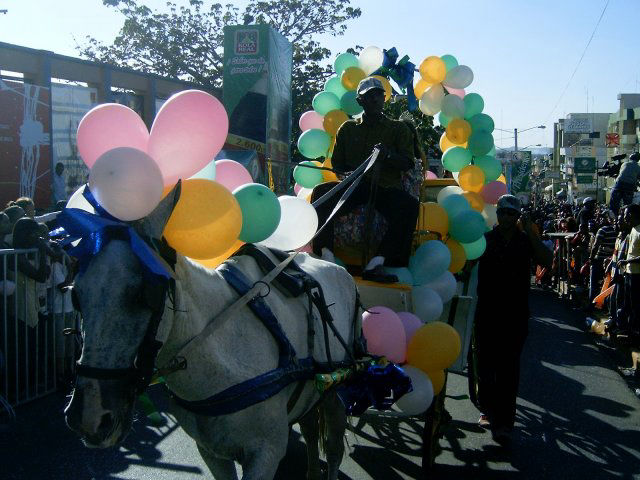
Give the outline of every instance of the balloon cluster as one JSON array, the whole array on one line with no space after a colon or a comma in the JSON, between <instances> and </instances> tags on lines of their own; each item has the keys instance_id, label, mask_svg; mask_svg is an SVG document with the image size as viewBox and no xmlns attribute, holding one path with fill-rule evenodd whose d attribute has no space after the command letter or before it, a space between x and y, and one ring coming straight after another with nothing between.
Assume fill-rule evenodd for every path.
<instances>
[{"instance_id":1,"label":"balloon cluster","mask_svg":"<svg viewBox=\"0 0 640 480\"><path fill-rule=\"evenodd\" d=\"M404 364L403 369L411 379L413 388L411 392L405 395L397 402L397 406L408 415L414 415L424 412L430 405L433 399L443 388L445 376L444 370L453 364L460 353L461 345L460 338L456 330L448 324L436 321L424 324L418 316L408 312L396 312L384 306L376 306L363 313L363 333L367 341L367 349L371 354L384 356L396 363Z\"/></svg>"},{"instance_id":2,"label":"balloon cluster","mask_svg":"<svg viewBox=\"0 0 640 480\"><path fill-rule=\"evenodd\" d=\"M133 110L118 104L102 104L89 111L80 122L77 133L78 151L90 171L88 186L99 204L112 216L122 221L132 221L148 216L179 179L183 179L180 198L162 234L176 251L208 267L215 267L227 258L245 242L260 243L285 250L295 249L307 244L317 229L317 215L313 207L303 200L289 196L278 197L266 186L254 182L250 174L240 163L228 159L215 160L227 137L229 123L227 113L218 99L203 91L187 90L170 97L158 112L150 132L141 119ZM82 195L83 185L70 199L67 206L96 213Z\"/></svg>"}]
</instances>

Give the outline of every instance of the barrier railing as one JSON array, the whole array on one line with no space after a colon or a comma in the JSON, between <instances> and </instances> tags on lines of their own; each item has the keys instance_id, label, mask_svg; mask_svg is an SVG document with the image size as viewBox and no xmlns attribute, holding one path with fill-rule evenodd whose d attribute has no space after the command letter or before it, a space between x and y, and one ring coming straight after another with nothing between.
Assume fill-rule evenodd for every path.
<instances>
[{"instance_id":1,"label":"barrier railing","mask_svg":"<svg viewBox=\"0 0 640 480\"><path fill-rule=\"evenodd\" d=\"M59 378L63 377L66 368L70 369L75 347L72 340L67 341L63 335L64 328L75 328L76 316L71 303L70 295L59 288L66 274L67 264L65 256L58 262L47 257L49 273L46 282L38 282L25 273L28 269L27 262L35 267L39 261L37 249L1 249L0 257L0 394L10 405L15 406L37 399L56 390ZM63 362L69 362L68 367Z\"/></svg>"}]
</instances>

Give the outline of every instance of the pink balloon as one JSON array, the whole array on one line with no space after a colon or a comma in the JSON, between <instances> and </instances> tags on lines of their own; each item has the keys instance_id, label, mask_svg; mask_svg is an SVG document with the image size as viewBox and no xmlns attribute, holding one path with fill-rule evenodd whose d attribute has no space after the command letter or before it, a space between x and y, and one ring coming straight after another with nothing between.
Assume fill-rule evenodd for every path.
<instances>
[{"instance_id":1,"label":"pink balloon","mask_svg":"<svg viewBox=\"0 0 640 480\"><path fill-rule=\"evenodd\" d=\"M253 179L247 169L239 163L232 160L224 159L215 161L215 168L216 176L215 181L225 186L228 190L232 192L237 188L248 183L253 183Z\"/></svg>"},{"instance_id":2,"label":"pink balloon","mask_svg":"<svg viewBox=\"0 0 640 480\"><path fill-rule=\"evenodd\" d=\"M438 178L436 174L433 172L429 170L427 170L425 177L427 179L436 179Z\"/></svg>"},{"instance_id":3,"label":"pink balloon","mask_svg":"<svg viewBox=\"0 0 640 480\"><path fill-rule=\"evenodd\" d=\"M375 355L383 355L393 362L400 363L405 360L407 343L405 331L401 320L394 311L386 307L380 306L376 306L363 313L363 323L362 321L363 334L367 342L367 351Z\"/></svg>"},{"instance_id":4,"label":"pink balloon","mask_svg":"<svg viewBox=\"0 0 640 480\"><path fill-rule=\"evenodd\" d=\"M499 181L494 181L484 185L481 194L485 202L486 203L494 205L498 202L499 197L507 193L507 189L506 185Z\"/></svg>"},{"instance_id":5,"label":"pink balloon","mask_svg":"<svg viewBox=\"0 0 640 480\"><path fill-rule=\"evenodd\" d=\"M422 321L415 315L409 312L397 312L397 315L400 319L403 325L405 332L407 344L409 343L411 338L418 329L424 325Z\"/></svg>"},{"instance_id":6,"label":"pink balloon","mask_svg":"<svg viewBox=\"0 0 640 480\"><path fill-rule=\"evenodd\" d=\"M459 96L462 100L466 94L464 89L459 89L446 86L447 91L451 94L452 94Z\"/></svg>"},{"instance_id":7,"label":"pink balloon","mask_svg":"<svg viewBox=\"0 0 640 480\"><path fill-rule=\"evenodd\" d=\"M309 243L303 246L295 250L298 252L311 253L313 253L313 251L311 243Z\"/></svg>"},{"instance_id":8,"label":"pink balloon","mask_svg":"<svg viewBox=\"0 0 640 480\"><path fill-rule=\"evenodd\" d=\"M302 188L304 188L299 185L300 184L295 183L294 186L294 193L297 195L301 189Z\"/></svg>"},{"instance_id":9,"label":"pink balloon","mask_svg":"<svg viewBox=\"0 0 640 480\"><path fill-rule=\"evenodd\" d=\"M97 105L85 114L78 126L77 135L78 152L87 166L91 168L99 156L112 149L120 147L130 147L147 153L147 145L149 137L149 133L145 124L135 111L123 105L112 103Z\"/></svg>"},{"instance_id":10,"label":"pink balloon","mask_svg":"<svg viewBox=\"0 0 640 480\"><path fill-rule=\"evenodd\" d=\"M221 149L227 137L229 123L227 114L221 102L210 94L199 90L187 90L178 93L169 98L158 112L150 133L148 152L157 163L163 175L165 186L175 184L178 179L187 179L207 165Z\"/></svg>"},{"instance_id":11,"label":"pink balloon","mask_svg":"<svg viewBox=\"0 0 640 480\"><path fill-rule=\"evenodd\" d=\"M324 117L313 110L304 113L300 116L299 123L300 128L303 132L310 129L319 129L324 130L323 123Z\"/></svg>"}]
</instances>

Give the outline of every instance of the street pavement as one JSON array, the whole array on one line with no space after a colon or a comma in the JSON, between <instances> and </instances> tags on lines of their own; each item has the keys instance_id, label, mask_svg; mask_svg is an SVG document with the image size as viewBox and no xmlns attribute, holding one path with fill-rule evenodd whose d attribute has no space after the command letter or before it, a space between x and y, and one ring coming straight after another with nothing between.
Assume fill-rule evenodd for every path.
<instances>
[{"instance_id":1,"label":"street pavement","mask_svg":"<svg viewBox=\"0 0 640 480\"><path fill-rule=\"evenodd\" d=\"M579 479L640 478L640 401L616 371L615 365L582 329L583 319L567 308L552 293L535 291L531 297L532 315L529 338L522 360L522 370L515 439L508 450L492 441L490 434L477 426L478 413L469 400L465 375L449 374L446 407L453 418L440 442L442 450L433 469L426 473L421 470L421 422L414 418L403 419L387 414L366 415L352 420L346 440L348 454L341 467L340 480L451 479ZM66 399L64 394L55 394L19 408L17 422L12 428L0 430L0 479L14 480L33 479L71 480L108 479L212 479L211 475L198 455L194 444L166 412L166 400L161 387L152 387L151 393L166 421L163 427L152 427L142 414L121 448L106 450L87 449L65 425L62 412ZM304 479L306 460L303 441L295 426L291 433L289 450L278 471L277 479Z\"/></svg>"}]
</instances>

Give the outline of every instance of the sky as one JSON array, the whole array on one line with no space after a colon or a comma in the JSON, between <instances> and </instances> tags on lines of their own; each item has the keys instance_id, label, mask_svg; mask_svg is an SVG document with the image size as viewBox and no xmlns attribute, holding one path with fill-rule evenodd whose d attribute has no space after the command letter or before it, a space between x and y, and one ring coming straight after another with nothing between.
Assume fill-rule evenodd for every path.
<instances>
[{"instance_id":1,"label":"sky","mask_svg":"<svg viewBox=\"0 0 640 480\"><path fill-rule=\"evenodd\" d=\"M514 145L513 128L521 130L545 124L546 130L535 128L519 134L518 145L521 149L531 145L553 146L553 122L573 112L614 112L618 107L617 94L640 92L640 59L637 36L640 0L457 0L453 2L426 0L351 0L351 5L362 8L362 16L348 23L346 33L340 37L323 36L319 40L336 55L350 47L374 45L386 49L396 47L401 56L407 54L416 65L428 56L451 54L474 71L474 81L465 91L479 93L485 99L485 112L493 117L496 127L509 132L494 131L496 146L507 148ZM0 41L77 57L76 45L89 35L106 42L112 41L123 24L123 17L113 9L105 7L100 0L0 0L0 9L8 9L7 15L0 15ZM165 0L146 0L145 4L151 8L163 8ZM604 14L594 34L594 30L604 8ZM234 1L240 7L247 1ZM585 53L585 48L593 33L591 42Z\"/></svg>"}]
</instances>

